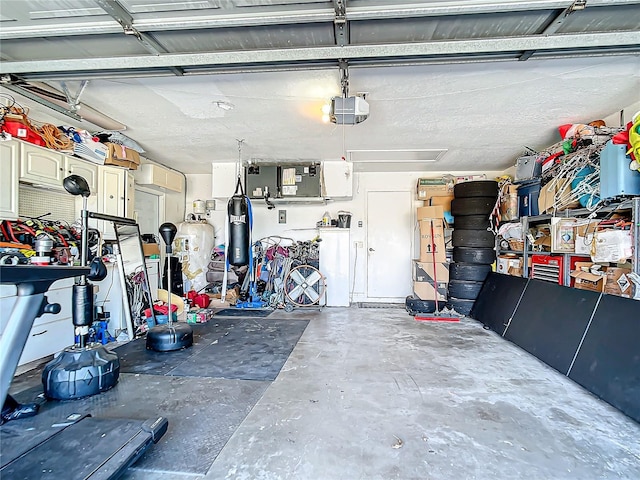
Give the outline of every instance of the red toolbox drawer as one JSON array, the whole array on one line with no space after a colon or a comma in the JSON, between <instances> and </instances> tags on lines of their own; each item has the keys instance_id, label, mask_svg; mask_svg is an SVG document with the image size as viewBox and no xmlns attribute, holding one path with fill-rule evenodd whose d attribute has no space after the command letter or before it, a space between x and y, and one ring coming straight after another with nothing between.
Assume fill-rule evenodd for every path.
<instances>
[{"instance_id":1,"label":"red toolbox drawer","mask_svg":"<svg viewBox=\"0 0 640 480\"><path fill-rule=\"evenodd\" d=\"M553 255L535 254L531 258L531 271L530 278L552 282L561 285L563 284L564 264L564 256Z\"/></svg>"}]
</instances>

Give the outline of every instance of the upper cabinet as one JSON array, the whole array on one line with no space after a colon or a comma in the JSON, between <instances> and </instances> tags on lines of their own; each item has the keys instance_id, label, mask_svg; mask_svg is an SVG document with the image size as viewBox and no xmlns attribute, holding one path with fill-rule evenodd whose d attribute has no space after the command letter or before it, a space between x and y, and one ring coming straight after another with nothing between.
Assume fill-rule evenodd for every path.
<instances>
[{"instance_id":1,"label":"upper cabinet","mask_svg":"<svg viewBox=\"0 0 640 480\"><path fill-rule=\"evenodd\" d=\"M20 144L15 141L4 141L0 143L0 170L2 173L0 176L0 219L15 220L18 216L18 188L19 166L19 150Z\"/></svg>"},{"instance_id":2,"label":"upper cabinet","mask_svg":"<svg viewBox=\"0 0 640 480\"><path fill-rule=\"evenodd\" d=\"M133 175L126 170L118 167L100 166L98 173L98 192L97 212L114 216L132 218L134 210L135 199L134 196L135 192ZM115 233L111 222L103 221L97 221L97 227L102 233L104 239L115 240Z\"/></svg>"},{"instance_id":3,"label":"upper cabinet","mask_svg":"<svg viewBox=\"0 0 640 480\"><path fill-rule=\"evenodd\" d=\"M155 164L146 163L141 165L135 174L136 183L140 185L156 187L160 187L166 189L177 192L182 192L183 188L183 182L182 175L177 172Z\"/></svg>"},{"instance_id":4,"label":"upper cabinet","mask_svg":"<svg viewBox=\"0 0 640 480\"><path fill-rule=\"evenodd\" d=\"M74 174L83 177L88 182L92 195L98 192L98 166L83 160L77 158L66 156L65 159L64 177Z\"/></svg>"},{"instance_id":5,"label":"upper cabinet","mask_svg":"<svg viewBox=\"0 0 640 480\"><path fill-rule=\"evenodd\" d=\"M326 161L322 163L323 183L323 195L328 198L351 198L353 195L353 163L345 161Z\"/></svg>"},{"instance_id":6,"label":"upper cabinet","mask_svg":"<svg viewBox=\"0 0 640 480\"><path fill-rule=\"evenodd\" d=\"M65 155L59 152L27 143L22 143L20 151L20 180L30 183L41 184L62 188L62 181L65 176Z\"/></svg>"}]
</instances>

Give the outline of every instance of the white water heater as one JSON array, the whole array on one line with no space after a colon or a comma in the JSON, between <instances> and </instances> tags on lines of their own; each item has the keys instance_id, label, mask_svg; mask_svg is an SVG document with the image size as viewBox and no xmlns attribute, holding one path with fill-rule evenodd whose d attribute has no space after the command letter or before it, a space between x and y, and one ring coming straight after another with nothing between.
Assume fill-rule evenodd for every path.
<instances>
[{"instance_id":1,"label":"white water heater","mask_svg":"<svg viewBox=\"0 0 640 480\"><path fill-rule=\"evenodd\" d=\"M211 256L215 243L214 227L205 221L185 221L177 225L177 233L173 243L174 253L179 259L182 264L183 279L185 284L185 291L192 289L198 291L205 288L207 284L206 275Z\"/></svg>"}]
</instances>

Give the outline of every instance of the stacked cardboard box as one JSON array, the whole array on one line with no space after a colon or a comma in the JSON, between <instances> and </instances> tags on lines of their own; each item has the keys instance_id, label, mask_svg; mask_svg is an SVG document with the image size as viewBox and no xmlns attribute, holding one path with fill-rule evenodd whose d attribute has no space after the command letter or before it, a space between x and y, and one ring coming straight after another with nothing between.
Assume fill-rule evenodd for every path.
<instances>
[{"instance_id":1,"label":"stacked cardboard box","mask_svg":"<svg viewBox=\"0 0 640 480\"><path fill-rule=\"evenodd\" d=\"M417 260L413 260L413 286L414 294L422 300L436 300L436 284L437 286L437 297L438 301L446 301L448 284L449 278L448 263L444 262L437 262L434 269L434 263L430 262L424 262Z\"/></svg>"},{"instance_id":2,"label":"stacked cardboard box","mask_svg":"<svg viewBox=\"0 0 640 480\"><path fill-rule=\"evenodd\" d=\"M140 156L136 151L122 145L111 143L105 143L109 150L108 154L104 162L105 165L111 165L123 167L133 170L137 170L140 163Z\"/></svg>"},{"instance_id":3,"label":"stacked cardboard box","mask_svg":"<svg viewBox=\"0 0 640 480\"><path fill-rule=\"evenodd\" d=\"M419 178L417 185L417 196L419 200L427 200L432 197L447 196L453 194L453 190L454 182L452 181L441 178Z\"/></svg>"},{"instance_id":4,"label":"stacked cardboard box","mask_svg":"<svg viewBox=\"0 0 640 480\"><path fill-rule=\"evenodd\" d=\"M604 272L600 266L598 266L591 262L576 262L575 269L569 274L574 280L574 288L599 292L603 292L606 278Z\"/></svg>"},{"instance_id":5,"label":"stacked cardboard box","mask_svg":"<svg viewBox=\"0 0 640 480\"><path fill-rule=\"evenodd\" d=\"M628 276L631 272L631 266L619 267L610 267L612 266L606 268L606 277L604 289L604 293L612 295L623 296L631 299L633 291L632 284Z\"/></svg>"},{"instance_id":6,"label":"stacked cardboard box","mask_svg":"<svg viewBox=\"0 0 640 480\"><path fill-rule=\"evenodd\" d=\"M436 285L437 283L438 300L446 300L447 287L449 278L445 247L443 215L444 211L442 206L433 206L431 207L419 207L417 213L420 229L420 258L413 261L413 283L414 295L423 300L436 300Z\"/></svg>"},{"instance_id":7,"label":"stacked cardboard box","mask_svg":"<svg viewBox=\"0 0 640 480\"><path fill-rule=\"evenodd\" d=\"M499 273L522 277L523 273L523 259L521 256L513 255L499 255L497 259L496 267L496 271Z\"/></svg>"}]
</instances>

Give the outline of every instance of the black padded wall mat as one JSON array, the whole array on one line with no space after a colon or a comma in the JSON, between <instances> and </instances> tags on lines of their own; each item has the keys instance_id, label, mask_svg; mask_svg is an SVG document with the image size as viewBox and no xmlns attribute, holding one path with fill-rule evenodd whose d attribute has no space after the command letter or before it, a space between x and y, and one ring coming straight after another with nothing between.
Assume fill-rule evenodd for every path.
<instances>
[{"instance_id":1,"label":"black padded wall mat","mask_svg":"<svg viewBox=\"0 0 640 480\"><path fill-rule=\"evenodd\" d=\"M486 279L470 313L471 317L481 322L502 336L509 320L513 314L529 279L496 273L490 273Z\"/></svg>"},{"instance_id":2,"label":"black padded wall mat","mask_svg":"<svg viewBox=\"0 0 640 480\"><path fill-rule=\"evenodd\" d=\"M609 295L603 295L573 366L568 377L635 420L640 422L640 301Z\"/></svg>"},{"instance_id":3,"label":"black padded wall mat","mask_svg":"<svg viewBox=\"0 0 640 480\"><path fill-rule=\"evenodd\" d=\"M567 373L592 315L600 294L595 292L571 288L540 280L531 279L528 284L523 297L504 336L510 340L563 374Z\"/></svg>"}]
</instances>

